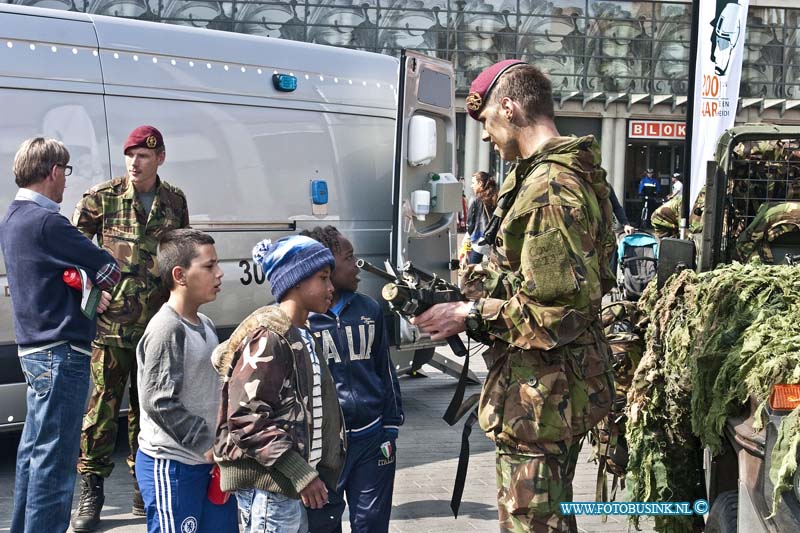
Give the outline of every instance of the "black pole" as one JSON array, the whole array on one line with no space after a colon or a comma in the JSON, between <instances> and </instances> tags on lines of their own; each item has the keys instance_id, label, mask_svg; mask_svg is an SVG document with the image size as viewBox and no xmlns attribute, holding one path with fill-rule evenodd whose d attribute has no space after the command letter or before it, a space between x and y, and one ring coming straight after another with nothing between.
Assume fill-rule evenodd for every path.
<instances>
[{"instance_id":1,"label":"black pole","mask_svg":"<svg viewBox=\"0 0 800 533\"><path fill-rule=\"evenodd\" d=\"M687 97L686 130L683 168L684 186L682 190L680 233L682 239L685 235L690 211L691 181L695 177L691 175L692 135L696 77L699 28L700 0L692 0L692 20L690 42L689 80Z\"/></svg>"}]
</instances>

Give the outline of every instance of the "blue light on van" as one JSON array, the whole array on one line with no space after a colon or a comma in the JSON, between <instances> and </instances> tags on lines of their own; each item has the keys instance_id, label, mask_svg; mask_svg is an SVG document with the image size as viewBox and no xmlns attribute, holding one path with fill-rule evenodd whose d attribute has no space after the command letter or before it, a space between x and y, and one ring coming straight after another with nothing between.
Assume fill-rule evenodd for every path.
<instances>
[{"instance_id":1,"label":"blue light on van","mask_svg":"<svg viewBox=\"0 0 800 533\"><path fill-rule=\"evenodd\" d=\"M312 200L313 204L318 205L324 205L328 203L328 191L327 182L324 180L311 180L311 192Z\"/></svg>"},{"instance_id":2,"label":"blue light on van","mask_svg":"<svg viewBox=\"0 0 800 533\"><path fill-rule=\"evenodd\" d=\"M291 92L296 90L297 86L297 79L295 76L284 74L273 74L272 78L275 89L282 92Z\"/></svg>"}]
</instances>

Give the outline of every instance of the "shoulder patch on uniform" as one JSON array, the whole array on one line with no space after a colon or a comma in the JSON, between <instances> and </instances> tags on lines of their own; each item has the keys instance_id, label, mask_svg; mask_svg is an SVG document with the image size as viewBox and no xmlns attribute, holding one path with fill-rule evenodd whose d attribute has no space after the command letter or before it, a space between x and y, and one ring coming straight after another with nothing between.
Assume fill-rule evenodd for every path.
<instances>
[{"instance_id":1,"label":"shoulder patch on uniform","mask_svg":"<svg viewBox=\"0 0 800 533\"><path fill-rule=\"evenodd\" d=\"M162 180L161 182L161 186L170 192L176 194L185 198L185 195L183 191L178 187L167 182Z\"/></svg>"},{"instance_id":2,"label":"shoulder patch on uniform","mask_svg":"<svg viewBox=\"0 0 800 533\"><path fill-rule=\"evenodd\" d=\"M89 194L111 189L123 182L124 178L118 178L120 177L105 181L91 187L88 191Z\"/></svg>"}]
</instances>

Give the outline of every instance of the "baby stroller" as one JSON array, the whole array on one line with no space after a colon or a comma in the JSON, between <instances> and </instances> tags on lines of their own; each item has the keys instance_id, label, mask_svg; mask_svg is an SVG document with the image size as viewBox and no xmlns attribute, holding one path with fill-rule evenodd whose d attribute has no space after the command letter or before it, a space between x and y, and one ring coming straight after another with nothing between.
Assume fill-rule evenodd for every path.
<instances>
[{"instance_id":1,"label":"baby stroller","mask_svg":"<svg viewBox=\"0 0 800 533\"><path fill-rule=\"evenodd\" d=\"M623 299L630 301L637 301L647 285L657 274L658 248L659 242L654 236L643 232L637 232L630 235L622 235L618 242L617 249L617 285Z\"/></svg>"}]
</instances>

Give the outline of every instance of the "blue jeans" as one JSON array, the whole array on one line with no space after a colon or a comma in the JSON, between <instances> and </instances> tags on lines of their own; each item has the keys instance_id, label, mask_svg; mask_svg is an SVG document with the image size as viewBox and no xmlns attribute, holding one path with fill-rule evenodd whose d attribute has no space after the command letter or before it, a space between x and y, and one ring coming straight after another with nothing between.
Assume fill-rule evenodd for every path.
<instances>
[{"instance_id":1,"label":"blue jeans","mask_svg":"<svg viewBox=\"0 0 800 533\"><path fill-rule=\"evenodd\" d=\"M306 533L308 529L306 510L301 500L289 498L279 493L255 489L236 490L236 495L239 509L243 522L243 533Z\"/></svg>"},{"instance_id":2,"label":"blue jeans","mask_svg":"<svg viewBox=\"0 0 800 533\"><path fill-rule=\"evenodd\" d=\"M64 343L46 350L22 356L19 359L27 385L27 413L21 438L18 447L11 532L19 533L65 532L68 527L75 482L81 425L89 387L90 356L73 350L69 344Z\"/></svg>"},{"instance_id":3,"label":"blue jeans","mask_svg":"<svg viewBox=\"0 0 800 533\"><path fill-rule=\"evenodd\" d=\"M480 264L483 260L483 256L485 255L474 251L470 251L468 257L468 264Z\"/></svg>"}]
</instances>

